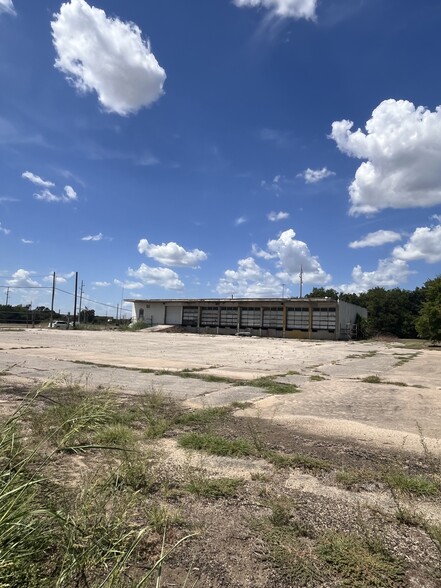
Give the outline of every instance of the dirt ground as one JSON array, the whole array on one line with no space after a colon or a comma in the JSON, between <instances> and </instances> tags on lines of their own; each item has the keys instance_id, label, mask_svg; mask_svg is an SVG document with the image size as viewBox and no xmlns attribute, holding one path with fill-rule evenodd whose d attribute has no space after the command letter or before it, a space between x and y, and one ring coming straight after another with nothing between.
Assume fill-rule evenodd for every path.
<instances>
[{"instance_id":1,"label":"dirt ground","mask_svg":"<svg viewBox=\"0 0 441 588\"><path fill-rule=\"evenodd\" d=\"M441 418L441 352L434 348L414 348L402 341L328 342L204 336L163 332L53 331L31 329L19 331L0 331L0 411L10 415L22 391L53 378L66 384L79 382L92 392L96 387L110 388L118 400L130 404L146 393L160 393L191 413L219 407L229 407L228 417L192 426L172 425L147 446L158 457L158 477L166 490L156 496L168 509L180 511L186 532L198 533L168 559L162 587L183 586L188 573L190 586L209 588L369 587L437 588L441 586L441 505L440 426ZM247 455L217 455L207 450L185 449L180 440L188 431L201 435L212 434L229 441L246 440L254 449ZM198 495L180 490L196 477L198 481L231 479L241 483L236 491L219 496ZM89 456L65 457L57 470L69 477L88 468ZM432 490L394 489L390 473L412 481L430 481ZM365 561L350 560L351 546L343 544L345 536L359 546ZM291 394L261 384L262 378L274 384L292 384ZM179 524L170 527L171 541L183 535Z\"/></svg>"}]
</instances>

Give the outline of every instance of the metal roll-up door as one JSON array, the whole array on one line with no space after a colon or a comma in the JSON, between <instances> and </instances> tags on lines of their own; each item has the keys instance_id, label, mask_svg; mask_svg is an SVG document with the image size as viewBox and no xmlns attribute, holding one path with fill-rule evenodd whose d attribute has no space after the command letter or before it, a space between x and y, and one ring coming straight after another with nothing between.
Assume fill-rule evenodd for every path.
<instances>
[{"instance_id":1,"label":"metal roll-up door","mask_svg":"<svg viewBox=\"0 0 441 588\"><path fill-rule=\"evenodd\" d=\"M170 325L181 325L182 310L182 306L166 306L165 313L165 324Z\"/></svg>"}]
</instances>

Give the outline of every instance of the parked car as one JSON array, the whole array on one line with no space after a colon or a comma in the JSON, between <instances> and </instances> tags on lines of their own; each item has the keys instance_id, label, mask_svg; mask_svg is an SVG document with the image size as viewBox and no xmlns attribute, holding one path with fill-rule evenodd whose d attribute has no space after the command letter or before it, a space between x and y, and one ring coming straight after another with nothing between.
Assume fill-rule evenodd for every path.
<instances>
[{"instance_id":1,"label":"parked car","mask_svg":"<svg viewBox=\"0 0 441 588\"><path fill-rule=\"evenodd\" d=\"M67 321L54 321L52 324L52 328L59 329L68 329L69 327L69 325Z\"/></svg>"}]
</instances>

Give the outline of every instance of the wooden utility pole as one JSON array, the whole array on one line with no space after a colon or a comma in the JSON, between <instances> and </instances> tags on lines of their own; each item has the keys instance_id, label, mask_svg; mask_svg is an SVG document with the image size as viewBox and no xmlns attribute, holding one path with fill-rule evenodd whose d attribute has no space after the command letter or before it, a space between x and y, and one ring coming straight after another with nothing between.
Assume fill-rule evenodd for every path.
<instances>
[{"instance_id":1,"label":"wooden utility pole","mask_svg":"<svg viewBox=\"0 0 441 588\"><path fill-rule=\"evenodd\" d=\"M78 286L78 272L75 272L75 284L74 303L73 323L73 327L75 328L76 324L76 316L77 306Z\"/></svg>"},{"instance_id":2,"label":"wooden utility pole","mask_svg":"<svg viewBox=\"0 0 441 588\"><path fill-rule=\"evenodd\" d=\"M53 318L54 299L55 295L56 275L54 271L53 273L52 292L51 306L50 317L50 328L52 328Z\"/></svg>"},{"instance_id":3,"label":"wooden utility pole","mask_svg":"<svg viewBox=\"0 0 441 588\"><path fill-rule=\"evenodd\" d=\"M11 288L7 287L6 294L6 306L8 306L9 297L9 293L10 289Z\"/></svg>"},{"instance_id":4,"label":"wooden utility pole","mask_svg":"<svg viewBox=\"0 0 441 588\"><path fill-rule=\"evenodd\" d=\"M79 309L79 313L78 324L82 323L81 322L81 318L82 302L83 290L84 284L82 279L80 291Z\"/></svg>"}]
</instances>

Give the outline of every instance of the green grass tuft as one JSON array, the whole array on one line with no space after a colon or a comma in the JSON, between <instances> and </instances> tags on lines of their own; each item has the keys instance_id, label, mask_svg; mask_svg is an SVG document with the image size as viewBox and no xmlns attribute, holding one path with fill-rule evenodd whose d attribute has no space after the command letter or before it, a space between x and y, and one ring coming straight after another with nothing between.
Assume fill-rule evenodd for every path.
<instances>
[{"instance_id":1,"label":"green grass tuft","mask_svg":"<svg viewBox=\"0 0 441 588\"><path fill-rule=\"evenodd\" d=\"M255 451L251 443L245 439L236 439L232 440L214 434L196 433L189 433L179 437L178 444L187 449L202 450L210 454L221 456L246 456L253 455Z\"/></svg>"}]
</instances>

